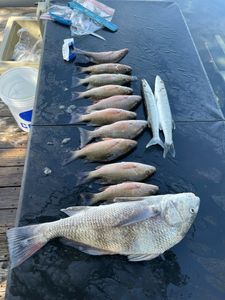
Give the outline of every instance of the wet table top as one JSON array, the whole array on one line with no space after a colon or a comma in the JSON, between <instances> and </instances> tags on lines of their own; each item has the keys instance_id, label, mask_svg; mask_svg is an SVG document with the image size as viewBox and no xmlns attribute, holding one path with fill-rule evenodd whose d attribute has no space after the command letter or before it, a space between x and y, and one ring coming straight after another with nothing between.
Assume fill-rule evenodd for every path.
<instances>
[{"instance_id":1,"label":"wet table top","mask_svg":"<svg viewBox=\"0 0 225 300\"><path fill-rule=\"evenodd\" d=\"M133 66L133 75L143 76L152 84L156 75L160 74L165 81L167 87L173 115L176 122L174 137L176 157L163 159L161 148L155 147L146 150L145 146L151 135L147 129L137 140L139 145L132 153L124 157L122 161L135 161L155 165L158 171L146 182L160 185L160 194L186 192L193 192L201 198L201 206L196 221L182 242L165 253L165 260L159 257L151 261L135 263L129 263L125 257L119 256L92 257L80 252L56 239L51 241L34 255L10 273L7 294L7 299L171 299L224 299L225 237L224 199L225 179L223 175L225 167L224 154L225 148L224 133L225 126L222 113L217 106L210 86L182 16L177 6L171 3L149 2L127 2L107 1L116 11L114 22L119 25L119 31L113 34L104 30L98 32L106 38L105 42L92 37L84 37L76 40L76 45L82 49L105 50L128 47L131 53L122 61ZM25 171L18 215L18 226L56 220L66 216L59 209L75 205L82 205L81 192L96 192L99 186L96 182L76 187L78 173L94 169L99 164L86 162L80 159L67 166L62 166L62 162L70 150L76 149L79 145L79 133L76 125L68 125L71 115L65 111L72 105L81 106L88 104L88 100L72 100L72 95L78 88L72 87L76 81L78 63L67 63L62 60L61 47L63 39L70 36L69 30L59 25L48 22L46 29L44 50L35 107L32 131ZM138 119L145 119L143 103L136 110ZM139 81L133 84L135 93L139 93ZM47 166L53 172L45 177L44 170ZM72 139L66 144L61 143L66 137ZM124 24L124 12L128 21Z\"/></svg>"}]
</instances>

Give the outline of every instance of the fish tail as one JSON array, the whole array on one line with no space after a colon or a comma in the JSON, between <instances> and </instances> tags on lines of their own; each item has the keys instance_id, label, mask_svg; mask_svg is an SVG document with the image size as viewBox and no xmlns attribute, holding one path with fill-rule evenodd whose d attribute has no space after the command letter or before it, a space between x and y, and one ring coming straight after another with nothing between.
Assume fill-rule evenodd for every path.
<instances>
[{"instance_id":1,"label":"fish tail","mask_svg":"<svg viewBox=\"0 0 225 300\"><path fill-rule=\"evenodd\" d=\"M164 145L160 138L158 136L157 138L153 137L148 143L146 146L146 148L147 148L153 145L158 145L156 144L160 145L164 150Z\"/></svg>"},{"instance_id":2,"label":"fish tail","mask_svg":"<svg viewBox=\"0 0 225 300\"><path fill-rule=\"evenodd\" d=\"M172 143L173 144L169 144L165 143L164 148L163 157L166 158L167 153L169 153L173 156L171 157L175 157L176 153L175 152L174 144Z\"/></svg>"},{"instance_id":3,"label":"fish tail","mask_svg":"<svg viewBox=\"0 0 225 300\"><path fill-rule=\"evenodd\" d=\"M10 256L11 265L11 269L16 267L19 265L31 256L47 243L49 239L47 238L44 230L40 230L43 224L39 225L33 225L21 227L16 227L8 230L7 233L8 244Z\"/></svg>"},{"instance_id":4,"label":"fish tail","mask_svg":"<svg viewBox=\"0 0 225 300\"><path fill-rule=\"evenodd\" d=\"M84 54L85 56L86 53L87 52L78 48L74 47L74 49L73 49L76 54Z\"/></svg>"},{"instance_id":5,"label":"fish tail","mask_svg":"<svg viewBox=\"0 0 225 300\"><path fill-rule=\"evenodd\" d=\"M76 69L76 73L78 74L82 74L86 72L87 72L87 67L83 67L77 66Z\"/></svg>"},{"instance_id":6,"label":"fish tail","mask_svg":"<svg viewBox=\"0 0 225 300\"><path fill-rule=\"evenodd\" d=\"M76 111L75 111L71 113L71 117L70 124L76 124L82 122L82 113L78 110Z\"/></svg>"},{"instance_id":7,"label":"fish tail","mask_svg":"<svg viewBox=\"0 0 225 300\"><path fill-rule=\"evenodd\" d=\"M73 100L77 100L83 98L83 92L73 92L72 99Z\"/></svg>"},{"instance_id":8,"label":"fish tail","mask_svg":"<svg viewBox=\"0 0 225 300\"><path fill-rule=\"evenodd\" d=\"M95 194L89 193L81 193L81 197L85 204L86 205L92 205L98 202L98 201L95 200Z\"/></svg>"},{"instance_id":9,"label":"fish tail","mask_svg":"<svg viewBox=\"0 0 225 300\"><path fill-rule=\"evenodd\" d=\"M93 137L92 135L92 131L90 131L80 127L78 127L78 129L80 133L80 148L82 148L91 141Z\"/></svg>"},{"instance_id":10,"label":"fish tail","mask_svg":"<svg viewBox=\"0 0 225 300\"><path fill-rule=\"evenodd\" d=\"M81 78L76 77L73 79L73 83L72 88L78 87L84 84L85 83L85 79L81 79Z\"/></svg>"},{"instance_id":11,"label":"fish tail","mask_svg":"<svg viewBox=\"0 0 225 300\"><path fill-rule=\"evenodd\" d=\"M87 171L88 172L82 172L78 173L76 177L77 181L76 186L79 186L88 182L91 181L92 177L91 176L91 172Z\"/></svg>"},{"instance_id":12,"label":"fish tail","mask_svg":"<svg viewBox=\"0 0 225 300\"><path fill-rule=\"evenodd\" d=\"M70 155L69 157L64 159L62 163L63 167L64 166L70 163L74 160L78 158L79 154L79 150L75 150L77 151L72 151L71 150Z\"/></svg>"}]
</instances>

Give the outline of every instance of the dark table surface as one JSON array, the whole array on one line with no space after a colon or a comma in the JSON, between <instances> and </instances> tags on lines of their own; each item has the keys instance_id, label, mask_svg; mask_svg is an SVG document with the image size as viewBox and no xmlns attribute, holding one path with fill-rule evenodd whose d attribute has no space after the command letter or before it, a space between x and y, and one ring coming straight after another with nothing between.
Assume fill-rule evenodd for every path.
<instances>
[{"instance_id":1,"label":"dark table surface","mask_svg":"<svg viewBox=\"0 0 225 300\"><path fill-rule=\"evenodd\" d=\"M182 242L165 253L165 260L158 258L148 262L129 263L126 258L120 256L110 257L106 256L98 257L89 256L63 244L58 240L51 241L34 255L21 265L10 272L6 299L173 299L224 299L225 251L225 220L224 216L225 204L224 200L225 184L224 171L225 167L224 154L225 150L224 131L225 127L223 115L216 102L204 70L186 26L177 6L171 3L151 2L127 2L107 1L116 11L114 22L119 25L119 31L115 34L103 30L99 32L106 38L105 43L93 37L84 37L76 40L76 46L85 49L102 50L129 47L131 53L122 61L133 66L133 74L145 78L152 84L157 73L165 80L176 125L174 140L177 155L175 159L171 158L163 159L161 149L156 147L145 150L145 146L151 136L148 130L138 138L138 147L130 155L123 158L124 161L136 161L156 165L157 173L146 182L160 185L160 194L186 192L193 192L201 198L201 206L196 221ZM72 105L80 106L88 104L88 100L72 101L72 93L76 90L72 87L76 79L76 64L63 62L61 54L61 46L64 38L71 36L69 30L56 24L48 22L46 29L44 50L34 113L33 124L20 201L20 208L18 214L18 226L56 220L64 216L59 209L75 205L83 205L80 193L86 191L95 192L99 186L95 183L76 187L77 172L91 170L99 164L87 163L83 160L78 160L63 168L61 164L68 151L79 147L79 134L76 126L68 125L71 115L65 111ZM142 103L137 110L138 118L142 119L145 117ZM53 171L49 176L45 176L43 171L46 166ZM133 84L135 93L139 93L139 81ZM72 138L68 144L61 144L62 140L67 137ZM126 12L126 23L123 17Z\"/></svg>"}]
</instances>

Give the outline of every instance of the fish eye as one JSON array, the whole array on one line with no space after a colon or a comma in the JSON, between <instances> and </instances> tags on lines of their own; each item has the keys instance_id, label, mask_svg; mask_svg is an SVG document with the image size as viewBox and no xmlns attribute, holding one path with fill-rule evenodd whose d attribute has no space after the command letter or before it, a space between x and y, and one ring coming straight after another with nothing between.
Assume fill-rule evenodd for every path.
<instances>
[{"instance_id":1,"label":"fish eye","mask_svg":"<svg viewBox=\"0 0 225 300\"><path fill-rule=\"evenodd\" d=\"M191 214L195 213L195 210L192 208L190 208L190 212Z\"/></svg>"}]
</instances>

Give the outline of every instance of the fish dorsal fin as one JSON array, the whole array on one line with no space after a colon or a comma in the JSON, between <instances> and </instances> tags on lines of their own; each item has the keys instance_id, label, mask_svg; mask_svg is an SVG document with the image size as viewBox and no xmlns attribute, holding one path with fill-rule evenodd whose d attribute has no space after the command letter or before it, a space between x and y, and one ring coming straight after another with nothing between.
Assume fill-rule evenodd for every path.
<instances>
[{"instance_id":1,"label":"fish dorsal fin","mask_svg":"<svg viewBox=\"0 0 225 300\"><path fill-rule=\"evenodd\" d=\"M80 212L84 212L86 210L91 209L91 207L83 206L76 206L72 207L69 207L65 209L62 209L60 210L69 216L72 216Z\"/></svg>"},{"instance_id":2,"label":"fish dorsal fin","mask_svg":"<svg viewBox=\"0 0 225 300\"><path fill-rule=\"evenodd\" d=\"M158 207L157 206L141 205L135 209L132 214L129 214L129 216L125 217L115 225L115 227L122 226L127 226L136 223L141 222L154 217L158 216L160 213L160 211Z\"/></svg>"},{"instance_id":3,"label":"fish dorsal fin","mask_svg":"<svg viewBox=\"0 0 225 300\"><path fill-rule=\"evenodd\" d=\"M113 199L113 203L127 202L132 201L140 201L145 200L145 197L117 197Z\"/></svg>"}]
</instances>

